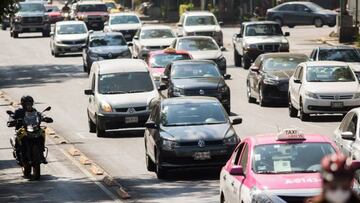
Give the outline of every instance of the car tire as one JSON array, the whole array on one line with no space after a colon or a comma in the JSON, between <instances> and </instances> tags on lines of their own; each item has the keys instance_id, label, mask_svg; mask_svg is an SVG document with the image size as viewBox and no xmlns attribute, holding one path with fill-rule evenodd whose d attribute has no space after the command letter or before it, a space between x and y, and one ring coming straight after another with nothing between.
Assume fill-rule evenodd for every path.
<instances>
[{"instance_id":1,"label":"car tire","mask_svg":"<svg viewBox=\"0 0 360 203\"><path fill-rule=\"evenodd\" d=\"M327 26L331 27L335 27L337 25L335 24L330 24Z\"/></svg>"},{"instance_id":2,"label":"car tire","mask_svg":"<svg viewBox=\"0 0 360 203\"><path fill-rule=\"evenodd\" d=\"M247 85L247 95L248 103L255 103L256 101L256 99L255 98L251 96L251 88L248 80Z\"/></svg>"},{"instance_id":3,"label":"car tire","mask_svg":"<svg viewBox=\"0 0 360 203\"><path fill-rule=\"evenodd\" d=\"M96 126L96 133L97 137L105 137L106 133L106 132L103 128L102 130L98 124Z\"/></svg>"},{"instance_id":4,"label":"car tire","mask_svg":"<svg viewBox=\"0 0 360 203\"><path fill-rule=\"evenodd\" d=\"M87 67L85 63L83 63L83 71L89 74L89 72Z\"/></svg>"},{"instance_id":5,"label":"car tire","mask_svg":"<svg viewBox=\"0 0 360 203\"><path fill-rule=\"evenodd\" d=\"M294 107L293 106L291 102L291 99L290 94L288 99L289 101L289 105L288 103L289 107L289 116L292 117L292 118L297 116L298 114L298 110Z\"/></svg>"},{"instance_id":6,"label":"car tire","mask_svg":"<svg viewBox=\"0 0 360 203\"><path fill-rule=\"evenodd\" d=\"M303 103L302 105L301 99L300 97L300 102L301 102L300 105L300 120L303 121L309 121L310 119L310 115L304 112L303 107Z\"/></svg>"},{"instance_id":7,"label":"car tire","mask_svg":"<svg viewBox=\"0 0 360 203\"><path fill-rule=\"evenodd\" d=\"M275 23L276 22L281 26L283 26L283 20L279 17L275 17L277 18L274 18Z\"/></svg>"},{"instance_id":8,"label":"car tire","mask_svg":"<svg viewBox=\"0 0 360 203\"><path fill-rule=\"evenodd\" d=\"M88 121L89 131L91 133L95 133L97 129L97 128L94 122L88 117Z\"/></svg>"},{"instance_id":9,"label":"car tire","mask_svg":"<svg viewBox=\"0 0 360 203\"><path fill-rule=\"evenodd\" d=\"M320 18L316 18L315 17L314 22L315 27L319 27L317 28L323 27L324 23L322 19Z\"/></svg>"},{"instance_id":10,"label":"car tire","mask_svg":"<svg viewBox=\"0 0 360 203\"><path fill-rule=\"evenodd\" d=\"M54 57L59 57L60 55L60 54L56 49L56 48L55 46L53 51L54 53Z\"/></svg>"},{"instance_id":11,"label":"car tire","mask_svg":"<svg viewBox=\"0 0 360 203\"><path fill-rule=\"evenodd\" d=\"M50 31L43 31L42 34L43 37L50 37Z\"/></svg>"},{"instance_id":12,"label":"car tire","mask_svg":"<svg viewBox=\"0 0 360 203\"><path fill-rule=\"evenodd\" d=\"M3 25L2 23L1 28L4 32L7 28L8 27L4 24Z\"/></svg>"},{"instance_id":13,"label":"car tire","mask_svg":"<svg viewBox=\"0 0 360 203\"><path fill-rule=\"evenodd\" d=\"M241 56L241 54L240 56L235 48L234 46L234 61L235 67L241 67L242 63L241 65L241 59L242 61Z\"/></svg>"},{"instance_id":14,"label":"car tire","mask_svg":"<svg viewBox=\"0 0 360 203\"><path fill-rule=\"evenodd\" d=\"M145 154L146 164L147 170L151 172L154 172L156 168L156 164L152 161L148 154Z\"/></svg>"},{"instance_id":15,"label":"car tire","mask_svg":"<svg viewBox=\"0 0 360 203\"><path fill-rule=\"evenodd\" d=\"M267 104L264 99L262 94L263 90L262 92L262 88L260 85L259 90L259 105L262 107L266 107L267 105Z\"/></svg>"},{"instance_id":16,"label":"car tire","mask_svg":"<svg viewBox=\"0 0 360 203\"><path fill-rule=\"evenodd\" d=\"M166 178L167 170L165 168L161 167L161 164L160 157L159 153L157 153L156 158L156 166L155 171L158 179L164 179Z\"/></svg>"},{"instance_id":17,"label":"car tire","mask_svg":"<svg viewBox=\"0 0 360 203\"><path fill-rule=\"evenodd\" d=\"M13 38L18 38L19 37L19 33L14 31L12 34Z\"/></svg>"},{"instance_id":18,"label":"car tire","mask_svg":"<svg viewBox=\"0 0 360 203\"><path fill-rule=\"evenodd\" d=\"M243 68L247 70L249 69L251 65L251 61L248 57L244 56L242 56Z\"/></svg>"}]
</instances>

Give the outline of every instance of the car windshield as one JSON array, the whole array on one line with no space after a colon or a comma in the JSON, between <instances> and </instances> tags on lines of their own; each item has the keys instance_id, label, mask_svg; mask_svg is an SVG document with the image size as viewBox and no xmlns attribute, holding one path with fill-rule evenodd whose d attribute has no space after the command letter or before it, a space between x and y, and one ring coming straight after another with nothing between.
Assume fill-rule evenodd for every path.
<instances>
[{"instance_id":1,"label":"car windshield","mask_svg":"<svg viewBox=\"0 0 360 203\"><path fill-rule=\"evenodd\" d=\"M103 74L99 76L98 85L98 92L101 94L119 94L132 93L145 92L149 92L154 90L152 80L148 72L129 72L125 73L119 73Z\"/></svg>"},{"instance_id":2,"label":"car windshield","mask_svg":"<svg viewBox=\"0 0 360 203\"><path fill-rule=\"evenodd\" d=\"M278 24L254 24L246 26L246 30L245 31L246 35L244 36L270 36L272 35L279 36L283 35L281 28Z\"/></svg>"},{"instance_id":3,"label":"car windshield","mask_svg":"<svg viewBox=\"0 0 360 203\"><path fill-rule=\"evenodd\" d=\"M43 4L39 3L21 3L19 7L20 10L18 11L23 12L44 12L45 10L45 8Z\"/></svg>"},{"instance_id":4,"label":"car windshield","mask_svg":"<svg viewBox=\"0 0 360 203\"><path fill-rule=\"evenodd\" d=\"M305 57L275 57L273 58L268 58L263 61L263 69L266 71L272 71L291 70L295 70L298 64L302 62L308 61L309 60Z\"/></svg>"},{"instance_id":5,"label":"car windshield","mask_svg":"<svg viewBox=\"0 0 360 203\"><path fill-rule=\"evenodd\" d=\"M46 11L49 12L58 12L61 10L56 6L46 6Z\"/></svg>"},{"instance_id":6,"label":"car windshield","mask_svg":"<svg viewBox=\"0 0 360 203\"><path fill-rule=\"evenodd\" d=\"M192 38L187 39L183 39L179 40L178 48L179 50L192 51L206 51L217 50L219 49L217 45L212 39L204 38Z\"/></svg>"},{"instance_id":7,"label":"car windshield","mask_svg":"<svg viewBox=\"0 0 360 203\"><path fill-rule=\"evenodd\" d=\"M111 46L125 46L126 44L126 42L124 38L120 35L106 35L104 36L99 36L93 37L90 43L90 47Z\"/></svg>"},{"instance_id":8,"label":"car windshield","mask_svg":"<svg viewBox=\"0 0 360 203\"><path fill-rule=\"evenodd\" d=\"M307 69L306 78L308 82L351 82L355 81L355 78L353 73L351 69L347 66L308 66Z\"/></svg>"},{"instance_id":9,"label":"car windshield","mask_svg":"<svg viewBox=\"0 0 360 203\"><path fill-rule=\"evenodd\" d=\"M191 59L189 55L187 54L159 54L152 56L150 60L149 59L150 67L153 68L163 68L167 65L174 61L180 60L184 60Z\"/></svg>"},{"instance_id":10,"label":"car windshield","mask_svg":"<svg viewBox=\"0 0 360 203\"><path fill-rule=\"evenodd\" d=\"M167 104L162 107L161 116L161 121L162 125L167 126L181 126L200 125L221 124L227 122L227 119L220 103L216 102L206 102L202 103L191 103L171 104Z\"/></svg>"},{"instance_id":11,"label":"car windshield","mask_svg":"<svg viewBox=\"0 0 360 203\"><path fill-rule=\"evenodd\" d=\"M115 3L111 2L106 2L108 3L105 3L107 7L107 8L112 9L116 9L116 7Z\"/></svg>"},{"instance_id":12,"label":"car windshield","mask_svg":"<svg viewBox=\"0 0 360 203\"><path fill-rule=\"evenodd\" d=\"M328 49L326 50L321 50L319 53L319 57L318 55L319 60L341 61L346 62L360 62L360 54L354 49Z\"/></svg>"},{"instance_id":13,"label":"car windshield","mask_svg":"<svg viewBox=\"0 0 360 203\"><path fill-rule=\"evenodd\" d=\"M173 38L175 37L173 33L170 29L154 29L150 30L151 29L147 30L142 30L140 34L140 38L143 39L161 38Z\"/></svg>"},{"instance_id":14,"label":"car windshield","mask_svg":"<svg viewBox=\"0 0 360 203\"><path fill-rule=\"evenodd\" d=\"M188 26L195 26L212 25L216 25L216 20L214 16L188 16L186 19L185 25Z\"/></svg>"},{"instance_id":15,"label":"car windshield","mask_svg":"<svg viewBox=\"0 0 360 203\"><path fill-rule=\"evenodd\" d=\"M171 70L171 77L172 79L195 78L202 78L217 77L221 77L221 74L220 74L216 65L211 63L186 63L188 64L183 64L173 65L172 69Z\"/></svg>"},{"instance_id":16,"label":"car windshield","mask_svg":"<svg viewBox=\"0 0 360 203\"><path fill-rule=\"evenodd\" d=\"M78 12L107 12L107 6L104 4L80 4L82 5L78 5Z\"/></svg>"},{"instance_id":17,"label":"car windshield","mask_svg":"<svg viewBox=\"0 0 360 203\"><path fill-rule=\"evenodd\" d=\"M252 169L255 173L262 174L270 174L293 173L317 173L321 169L320 162L323 157L329 154L335 153L335 150L330 143L312 143L294 142L296 143L272 144L268 144L255 146L254 151L252 158Z\"/></svg>"},{"instance_id":18,"label":"car windshield","mask_svg":"<svg viewBox=\"0 0 360 203\"><path fill-rule=\"evenodd\" d=\"M115 16L111 17L110 23L111 25L120 24L135 24L140 23L138 17L136 16L126 15L122 15L124 16Z\"/></svg>"},{"instance_id":19,"label":"car windshield","mask_svg":"<svg viewBox=\"0 0 360 203\"><path fill-rule=\"evenodd\" d=\"M87 33L87 29L85 25L81 24L68 24L66 25L60 25L57 30L57 34L61 35L70 34L83 34Z\"/></svg>"}]
</instances>

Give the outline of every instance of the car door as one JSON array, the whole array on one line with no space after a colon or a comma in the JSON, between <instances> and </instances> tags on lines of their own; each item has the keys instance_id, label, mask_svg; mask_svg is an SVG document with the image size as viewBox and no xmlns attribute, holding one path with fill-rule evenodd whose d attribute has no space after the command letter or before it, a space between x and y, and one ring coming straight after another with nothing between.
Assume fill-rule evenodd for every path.
<instances>
[{"instance_id":1,"label":"car door","mask_svg":"<svg viewBox=\"0 0 360 203\"><path fill-rule=\"evenodd\" d=\"M89 100L88 109L89 117L90 117L92 121L96 121L96 100L95 95L97 94L96 91L96 84L97 84L96 80L97 76L95 72L96 71L92 71L89 76L90 84L90 88L93 92L95 94L89 95ZM93 66L92 69L95 69Z\"/></svg>"},{"instance_id":2,"label":"car door","mask_svg":"<svg viewBox=\"0 0 360 203\"><path fill-rule=\"evenodd\" d=\"M259 83L261 76L260 71L261 73L262 62L262 58L260 57L258 57L255 61L252 66L253 68L257 68L259 70L255 70L251 68L250 67L249 73L249 77L248 75L251 90L252 92L253 93L258 96L259 94Z\"/></svg>"},{"instance_id":3,"label":"car door","mask_svg":"<svg viewBox=\"0 0 360 203\"><path fill-rule=\"evenodd\" d=\"M246 180L246 176L248 169L249 151L249 146L246 142L245 144L242 151L240 159L238 163L238 165L241 165L242 167L244 172L244 176L239 176L237 177L237 181L235 181L233 185L234 199L234 203L243 202L247 202L246 199L248 197L246 197L249 193L249 188L247 188L244 184Z\"/></svg>"},{"instance_id":4,"label":"car door","mask_svg":"<svg viewBox=\"0 0 360 203\"><path fill-rule=\"evenodd\" d=\"M296 16L294 16L294 18L298 25L309 25L313 24L313 11L308 7L304 5L300 4L296 4L295 9L296 7Z\"/></svg>"},{"instance_id":5,"label":"car door","mask_svg":"<svg viewBox=\"0 0 360 203\"><path fill-rule=\"evenodd\" d=\"M345 155L350 156L352 155L352 149L354 142L355 141L343 139L341 136L341 133L346 132L352 132L355 137L358 137L358 115L354 112L349 112L344 118L339 127L336 131L336 135L335 140L336 143L339 148Z\"/></svg>"},{"instance_id":6,"label":"car door","mask_svg":"<svg viewBox=\"0 0 360 203\"><path fill-rule=\"evenodd\" d=\"M133 56L135 57L139 57L139 53L141 48L140 40L140 36L141 30L140 28L136 33L133 38Z\"/></svg>"},{"instance_id":7,"label":"car door","mask_svg":"<svg viewBox=\"0 0 360 203\"><path fill-rule=\"evenodd\" d=\"M156 144L156 140L159 139L159 129L146 129L146 133L145 134L146 138L146 142L147 152L150 157L154 160L156 160L155 153L154 149L155 149ZM160 126L160 106L159 101L155 101L152 105L153 105L151 113L149 117L149 121L154 122L159 126Z\"/></svg>"},{"instance_id":8,"label":"car door","mask_svg":"<svg viewBox=\"0 0 360 203\"><path fill-rule=\"evenodd\" d=\"M278 14L281 18L283 24L288 25L295 25L296 23L295 18L296 14L295 5L293 4L286 4L279 8L278 13L280 14Z\"/></svg>"},{"instance_id":9,"label":"car door","mask_svg":"<svg viewBox=\"0 0 360 203\"><path fill-rule=\"evenodd\" d=\"M301 85L302 80L303 70L304 69L303 66L298 66L294 74L289 81L289 88L291 100L292 105L297 108L299 108L299 106L300 90L302 83ZM300 83L295 82L297 81L300 81Z\"/></svg>"}]
</instances>

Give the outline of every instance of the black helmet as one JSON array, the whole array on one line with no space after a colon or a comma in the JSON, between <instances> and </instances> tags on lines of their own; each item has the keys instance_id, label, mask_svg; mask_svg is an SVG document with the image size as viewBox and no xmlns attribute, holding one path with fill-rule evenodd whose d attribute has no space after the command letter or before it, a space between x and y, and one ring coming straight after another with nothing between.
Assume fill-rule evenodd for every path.
<instances>
[{"instance_id":1,"label":"black helmet","mask_svg":"<svg viewBox=\"0 0 360 203\"><path fill-rule=\"evenodd\" d=\"M34 104L34 100L31 96L27 95L26 95L22 97L21 100L21 106L22 104L23 108L26 103L31 103L32 106Z\"/></svg>"}]
</instances>

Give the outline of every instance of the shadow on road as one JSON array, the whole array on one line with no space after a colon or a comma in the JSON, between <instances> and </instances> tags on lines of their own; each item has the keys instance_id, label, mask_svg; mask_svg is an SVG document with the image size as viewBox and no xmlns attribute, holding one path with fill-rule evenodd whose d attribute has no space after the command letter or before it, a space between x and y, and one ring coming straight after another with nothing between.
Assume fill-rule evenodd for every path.
<instances>
[{"instance_id":1,"label":"shadow on road","mask_svg":"<svg viewBox=\"0 0 360 203\"><path fill-rule=\"evenodd\" d=\"M310 117L310 121L309 122L321 123L322 122L341 122L343 118L343 116L341 115L315 115Z\"/></svg>"},{"instance_id":2,"label":"shadow on road","mask_svg":"<svg viewBox=\"0 0 360 203\"><path fill-rule=\"evenodd\" d=\"M144 135L144 130L118 130L120 131L115 131L107 132L107 136L103 138L132 138L143 137Z\"/></svg>"},{"instance_id":3,"label":"shadow on road","mask_svg":"<svg viewBox=\"0 0 360 203\"><path fill-rule=\"evenodd\" d=\"M57 65L52 64L50 65L36 65L14 66L0 66L0 88L8 88L6 87L15 88L27 88L33 86L42 86L47 84L45 83L61 83L68 80L75 78L88 78L87 74L82 71L82 67L73 65L65 65L61 64Z\"/></svg>"},{"instance_id":4,"label":"shadow on road","mask_svg":"<svg viewBox=\"0 0 360 203\"><path fill-rule=\"evenodd\" d=\"M4 170L5 169L15 168L19 167L16 162L14 158L13 160L0 160L0 171ZM11 153L10 151L9 149L9 153ZM1 186L1 182L0 184ZM20 171L20 168L19 169Z\"/></svg>"}]
</instances>

